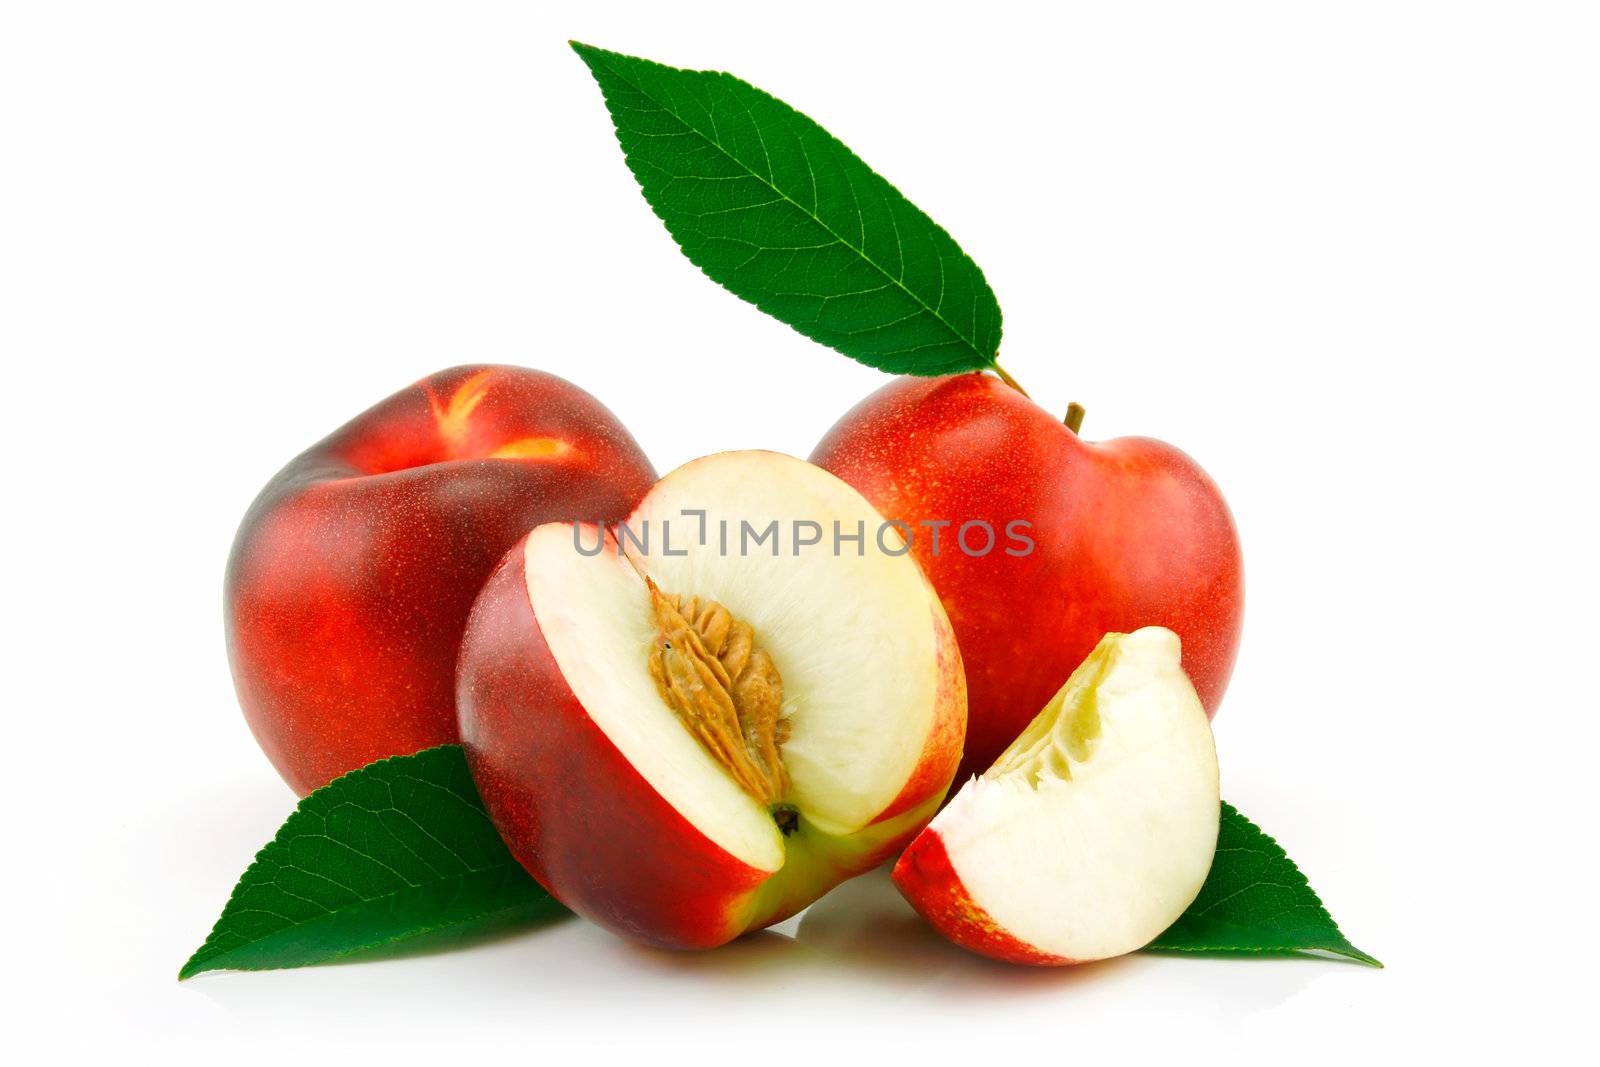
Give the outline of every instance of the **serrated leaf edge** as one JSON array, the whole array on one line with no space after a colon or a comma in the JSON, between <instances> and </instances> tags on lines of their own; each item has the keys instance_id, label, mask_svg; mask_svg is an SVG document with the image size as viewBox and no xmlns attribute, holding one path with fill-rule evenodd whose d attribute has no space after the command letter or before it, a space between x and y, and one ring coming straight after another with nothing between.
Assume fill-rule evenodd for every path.
<instances>
[{"instance_id":1,"label":"serrated leaf edge","mask_svg":"<svg viewBox=\"0 0 1600 1067\"><path fill-rule=\"evenodd\" d=\"M254 971L282 969L270 966L232 965L214 962L269 939L281 931L262 939L216 952L208 958L201 959L218 934L229 909L244 890L252 872L262 865L266 853L278 844L296 815L300 813L304 804L320 793L347 779L381 765L415 759L425 755L461 746L452 744L443 744L408 754L386 757L340 775L298 801L293 812L285 819L271 840L260 848L251 862L240 876L206 938L179 970L177 977L179 981L214 970L237 970ZM373 941L334 952L312 963L328 962L384 946L398 943L451 926L483 918L487 915L514 910L509 907L483 910L456 922L435 924L392 937ZM412 887L404 887L393 892L362 900L363 904L392 899ZM482 872L521 866L514 861L477 870Z\"/></svg>"},{"instance_id":2,"label":"serrated leaf edge","mask_svg":"<svg viewBox=\"0 0 1600 1067\"><path fill-rule=\"evenodd\" d=\"M996 301L996 311L1000 316L997 325L994 351L985 353L935 309L931 307L874 259L845 239L823 220L733 156L719 143L706 139L708 143L774 193L803 213L843 246L856 254L929 314L960 344L971 350L982 363L977 366L961 364L918 376L930 376L995 367L1004 331L1003 316ZM920 208L894 184L819 123L783 100L730 72L673 67L653 60L601 48L570 39L569 45L594 72L590 56L612 56L647 63L673 71L726 78L776 102L804 117L844 152L885 183L894 193L928 219L931 225L950 242L965 263L971 266L992 296L993 292L981 267L944 227ZM706 277L738 298L752 304L772 318L812 341L818 343L794 325L773 314L754 300L748 300L686 254L685 258ZM607 111L616 139L631 173L639 181L633 157L621 143L621 131L607 101ZM668 219L649 197L643 197L650 210L671 234L671 227ZM615 68L607 66L608 73L627 81L637 91L648 97L643 88ZM867 359L833 348L841 354L875 369L881 369ZM598 86L605 97L604 86Z\"/></svg>"},{"instance_id":3,"label":"serrated leaf edge","mask_svg":"<svg viewBox=\"0 0 1600 1067\"><path fill-rule=\"evenodd\" d=\"M450 922L441 922L411 930L406 933L362 943L345 948L295 966L311 966L333 962L388 946L395 945L451 927L481 920L494 915L511 915L523 910L522 906L508 906L483 910ZM204 949L204 944L179 971L178 980L182 981L200 974L221 970L260 971L291 969L288 965L271 964L229 963L227 958L238 952L269 940L276 935L223 951L194 966L194 962ZM561 908L552 897L549 901L552 916L560 914ZM380 902L396 895L398 891L362 903Z\"/></svg>"},{"instance_id":4,"label":"serrated leaf edge","mask_svg":"<svg viewBox=\"0 0 1600 1067\"><path fill-rule=\"evenodd\" d=\"M1163 946L1153 942L1140 951L1153 953L1238 955L1308 957L1314 952L1326 952L1379 969L1384 969L1384 964L1376 958L1354 946L1348 939L1297 863L1275 839L1252 820L1226 801L1221 801L1223 818L1231 813L1276 849L1295 879L1294 888L1303 888L1339 940L1339 944L1313 944L1275 948L1255 946Z\"/></svg>"}]
</instances>

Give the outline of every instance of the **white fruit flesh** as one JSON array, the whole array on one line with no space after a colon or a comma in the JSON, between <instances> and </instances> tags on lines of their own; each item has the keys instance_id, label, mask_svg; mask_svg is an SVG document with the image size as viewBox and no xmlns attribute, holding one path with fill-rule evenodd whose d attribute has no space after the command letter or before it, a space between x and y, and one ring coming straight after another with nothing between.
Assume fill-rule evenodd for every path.
<instances>
[{"instance_id":1,"label":"white fruit flesh","mask_svg":"<svg viewBox=\"0 0 1600 1067\"><path fill-rule=\"evenodd\" d=\"M1180 640L1171 631L1151 626L1129 635L1109 634L1035 720L985 774L970 781L929 827L940 835L954 871L972 900L1012 937L1046 954L1079 961L1106 958L1141 948L1174 922L1199 892L1213 859L1220 808L1217 761L1207 716L1180 664Z\"/></svg>"},{"instance_id":2,"label":"white fruit flesh","mask_svg":"<svg viewBox=\"0 0 1600 1067\"><path fill-rule=\"evenodd\" d=\"M774 872L784 865L785 845L771 811L752 800L666 706L648 670L648 653L657 630L643 576L647 573L664 592L715 600L749 625L781 674L789 736L780 751L792 785L783 801L800 813L803 830L843 836L861 829L897 798L917 767L937 711L939 637L948 627L936 598L909 555L885 555L875 541L882 520L859 493L832 475L799 460L771 453L736 451L696 460L665 477L647 496L627 523L636 537L650 531L647 552L627 541L627 560L612 547L593 557L578 553L570 524L541 526L528 538L525 561L530 598L547 644L571 690L597 725L652 788L714 843L753 867ZM777 554L770 539L741 553L741 523L758 533L778 521ZM835 556L832 535L835 520L848 536L862 523L866 539L860 556L853 541ZM795 546L795 520L821 524L822 544ZM700 544L701 519L684 511L705 511L706 544ZM895 551L901 545L891 528L884 541ZM586 549L596 544L590 528L581 534ZM726 552L720 535L723 520L730 525Z\"/></svg>"}]
</instances>

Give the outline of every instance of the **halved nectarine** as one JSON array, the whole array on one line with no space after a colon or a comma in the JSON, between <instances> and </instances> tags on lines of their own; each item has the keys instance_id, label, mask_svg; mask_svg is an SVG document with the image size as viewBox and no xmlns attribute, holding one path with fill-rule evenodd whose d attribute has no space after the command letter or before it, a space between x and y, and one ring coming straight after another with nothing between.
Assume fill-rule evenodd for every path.
<instances>
[{"instance_id":1,"label":"halved nectarine","mask_svg":"<svg viewBox=\"0 0 1600 1067\"><path fill-rule=\"evenodd\" d=\"M628 936L665 947L706 948L794 914L839 882L890 858L934 815L959 761L965 720L965 682L951 629L938 599L900 540L859 493L832 475L797 459L765 452L733 452L693 461L657 482L623 526L612 529L569 523L541 525L511 551L491 578L471 613L459 663L457 700L469 763L492 818L518 858L553 895L578 912Z\"/></svg>"}]
</instances>

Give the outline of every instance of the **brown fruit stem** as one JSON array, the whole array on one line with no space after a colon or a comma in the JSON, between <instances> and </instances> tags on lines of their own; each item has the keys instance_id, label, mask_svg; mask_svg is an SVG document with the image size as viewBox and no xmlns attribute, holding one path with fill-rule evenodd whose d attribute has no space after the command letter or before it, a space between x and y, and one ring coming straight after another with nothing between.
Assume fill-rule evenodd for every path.
<instances>
[{"instance_id":1,"label":"brown fruit stem","mask_svg":"<svg viewBox=\"0 0 1600 1067\"><path fill-rule=\"evenodd\" d=\"M1079 433L1086 411L1083 406L1075 402L1070 402L1064 420L1065 426L1075 434Z\"/></svg>"},{"instance_id":2,"label":"brown fruit stem","mask_svg":"<svg viewBox=\"0 0 1600 1067\"><path fill-rule=\"evenodd\" d=\"M996 361L989 365L1001 379L1005 383L1020 393L1025 397L1029 396L1025 389Z\"/></svg>"}]
</instances>

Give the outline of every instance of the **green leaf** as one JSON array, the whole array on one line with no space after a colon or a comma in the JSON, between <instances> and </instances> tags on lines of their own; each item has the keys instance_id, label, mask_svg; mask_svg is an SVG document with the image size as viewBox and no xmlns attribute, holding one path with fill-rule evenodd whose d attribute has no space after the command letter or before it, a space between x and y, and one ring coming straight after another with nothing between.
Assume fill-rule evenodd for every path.
<instances>
[{"instance_id":1,"label":"green leaf","mask_svg":"<svg viewBox=\"0 0 1600 1067\"><path fill-rule=\"evenodd\" d=\"M1287 955L1330 954L1381 968L1380 961L1356 948L1345 938L1300 870L1273 839L1227 803L1223 803L1216 854L1211 871L1196 900L1167 931L1150 944L1145 951L1226 954Z\"/></svg>"},{"instance_id":2,"label":"green leaf","mask_svg":"<svg viewBox=\"0 0 1600 1067\"><path fill-rule=\"evenodd\" d=\"M514 860L491 823L469 775L461 746L448 744L412 755L381 760L341 777L306 797L242 876L208 938L179 971L180 980L208 970L227 968L253 970L303 966L418 938L414 944L436 944L449 934L468 935L565 912Z\"/></svg>"},{"instance_id":3,"label":"green leaf","mask_svg":"<svg viewBox=\"0 0 1600 1067\"><path fill-rule=\"evenodd\" d=\"M572 42L600 85L626 159L648 202L690 259L715 281L801 333L871 366L894 373L936 375L993 366L1001 335L1001 310L980 269L944 230L817 123L772 96L726 73L682 70Z\"/></svg>"}]
</instances>

